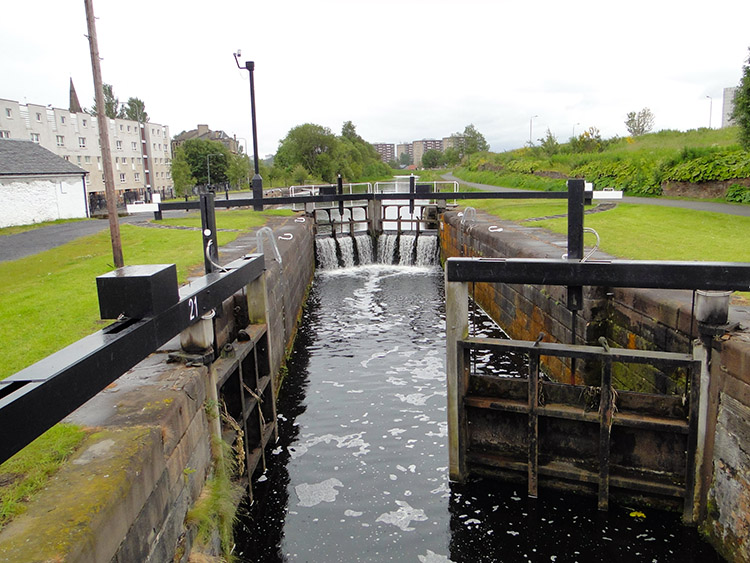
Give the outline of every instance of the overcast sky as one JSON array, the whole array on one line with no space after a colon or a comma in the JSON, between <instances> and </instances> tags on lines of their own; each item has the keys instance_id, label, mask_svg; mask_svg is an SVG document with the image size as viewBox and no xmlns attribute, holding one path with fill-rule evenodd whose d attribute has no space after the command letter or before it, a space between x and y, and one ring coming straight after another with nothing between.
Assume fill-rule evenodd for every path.
<instances>
[{"instance_id":1,"label":"overcast sky","mask_svg":"<svg viewBox=\"0 0 750 563\"><path fill-rule=\"evenodd\" d=\"M94 1L104 82L111 83L122 102L132 95L143 99L152 122L169 125L172 136L203 123L252 143L248 73L237 68L232 53L241 48L241 61L254 60L260 156L275 153L279 142L296 124L317 123L339 134L343 123L350 119L368 142L400 142L448 136L472 122L497 152L527 144L533 115L534 142L549 129L561 142L593 125L606 137L626 135L625 114L648 106L656 116L655 129L690 129L708 126L711 106L713 127L721 125L723 88L738 85L750 42L750 0L680 1L651 0L607 1L358 0L174 1L154 0ZM92 106L93 86L83 0L27 0L4 4L0 24L0 98L67 108L69 78L73 77L82 106Z\"/></svg>"}]
</instances>

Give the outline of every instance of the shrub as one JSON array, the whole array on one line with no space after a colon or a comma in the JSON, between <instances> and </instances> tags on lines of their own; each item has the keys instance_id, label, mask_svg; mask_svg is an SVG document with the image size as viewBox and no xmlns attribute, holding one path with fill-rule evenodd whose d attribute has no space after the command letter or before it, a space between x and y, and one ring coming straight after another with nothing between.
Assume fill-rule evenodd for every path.
<instances>
[{"instance_id":1,"label":"shrub","mask_svg":"<svg viewBox=\"0 0 750 563\"><path fill-rule=\"evenodd\" d=\"M728 189L724 199L729 202L746 203L750 203L750 188L739 184L732 184Z\"/></svg>"}]
</instances>

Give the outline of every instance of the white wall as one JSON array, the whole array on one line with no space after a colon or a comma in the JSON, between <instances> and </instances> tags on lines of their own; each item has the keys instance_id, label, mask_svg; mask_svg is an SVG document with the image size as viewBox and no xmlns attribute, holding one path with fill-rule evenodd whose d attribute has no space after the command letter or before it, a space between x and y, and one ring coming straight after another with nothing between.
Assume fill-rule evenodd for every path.
<instances>
[{"instance_id":1,"label":"white wall","mask_svg":"<svg viewBox=\"0 0 750 563\"><path fill-rule=\"evenodd\" d=\"M87 207L83 180L81 176L44 177L42 178L0 178L0 228L5 227L30 224L60 219L85 218Z\"/></svg>"}]
</instances>

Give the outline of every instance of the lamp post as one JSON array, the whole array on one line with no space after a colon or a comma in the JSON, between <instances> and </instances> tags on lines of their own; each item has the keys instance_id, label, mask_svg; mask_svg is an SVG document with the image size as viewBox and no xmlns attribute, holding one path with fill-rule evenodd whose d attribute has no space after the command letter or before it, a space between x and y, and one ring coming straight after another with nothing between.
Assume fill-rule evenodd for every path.
<instances>
[{"instance_id":1,"label":"lamp post","mask_svg":"<svg viewBox=\"0 0 750 563\"><path fill-rule=\"evenodd\" d=\"M249 74L251 106L251 112L254 156L253 154L254 166L254 175L251 181L253 197L253 200L258 201L262 200L263 196L263 191L262 178L259 173L256 117L254 87L254 61L245 61L245 68ZM238 68L242 69L238 58L241 54L240 50L233 54ZM252 208L256 211L262 211L263 207L262 203L254 203Z\"/></svg>"},{"instance_id":2,"label":"lamp post","mask_svg":"<svg viewBox=\"0 0 750 563\"><path fill-rule=\"evenodd\" d=\"M708 98L710 100L709 119L709 129L713 128L712 127L712 97L708 95L705 97Z\"/></svg>"},{"instance_id":3,"label":"lamp post","mask_svg":"<svg viewBox=\"0 0 750 563\"><path fill-rule=\"evenodd\" d=\"M220 153L212 153L206 155L207 163L207 183L209 191L210 191L211 184L210 179L210 157L215 156L222 156L222 154Z\"/></svg>"},{"instance_id":4,"label":"lamp post","mask_svg":"<svg viewBox=\"0 0 750 563\"><path fill-rule=\"evenodd\" d=\"M538 115L534 115L530 118L529 133L529 145L532 146L533 144L532 139L532 135L533 119L538 117Z\"/></svg>"}]
</instances>

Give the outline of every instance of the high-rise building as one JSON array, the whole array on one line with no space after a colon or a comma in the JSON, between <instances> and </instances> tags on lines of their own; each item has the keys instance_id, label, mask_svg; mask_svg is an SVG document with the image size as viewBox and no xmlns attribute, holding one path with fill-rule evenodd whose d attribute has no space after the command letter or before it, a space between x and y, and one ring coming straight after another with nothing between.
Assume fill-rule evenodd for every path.
<instances>
[{"instance_id":1,"label":"high-rise building","mask_svg":"<svg viewBox=\"0 0 750 563\"><path fill-rule=\"evenodd\" d=\"M443 148L442 140L432 139L421 139L423 140L413 141L412 145L413 147L413 164L417 166L421 166L424 153L429 150L436 150L442 152Z\"/></svg>"},{"instance_id":2,"label":"high-rise building","mask_svg":"<svg viewBox=\"0 0 750 563\"><path fill-rule=\"evenodd\" d=\"M383 162L387 163L395 160L395 145L387 143L374 143L373 146L380 156Z\"/></svg>"},{"instance_id":3,"label":"high-rise building","mask_svg":"<svg viewBox=\"0 0 750 563\"><path fill-rule=\"evenodd\" d=\"M95 211L104 204L104 183L98 124L96 117L83 112L34 104L23 104L12 100L0 99L0 138L30 140L88 171L87 189L91 210ZM171 176L171 154L169 127L151 122L142 123L132 120L116 118L107 120L109 132L116 193L122 203L148 199L150 193L158 193L165 197L173 196L173 184Z\"/></svg>"},{"instance_id":4,"label":"high-rise building","mask_svg":"<svg viewBox=\"0 0 750 563\"><path fill-rule=\"evenodd\" d=\"M409 163L413 163L413 143L398 143L396 150L396 158L400 160L402 154L407 153L409 156Z\"/></svg>"}]
</instances>

